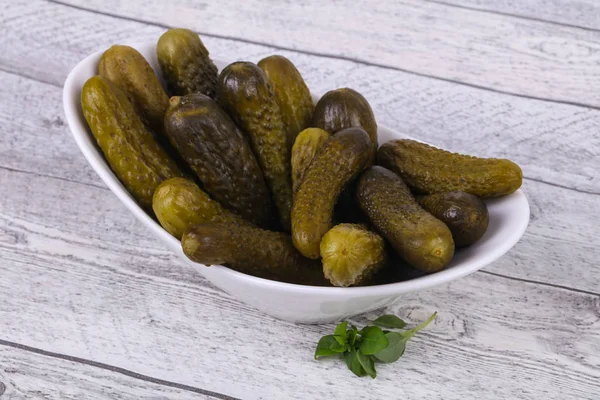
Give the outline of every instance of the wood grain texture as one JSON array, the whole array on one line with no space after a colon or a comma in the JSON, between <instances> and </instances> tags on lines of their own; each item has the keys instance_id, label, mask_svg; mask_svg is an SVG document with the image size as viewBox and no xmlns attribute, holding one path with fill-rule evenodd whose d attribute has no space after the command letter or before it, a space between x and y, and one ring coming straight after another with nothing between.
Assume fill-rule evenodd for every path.
<instances>
[{"instance_id":1,"label":"wood grain texture","mask_svg":"<svg viewBox=\"0 0 600 400\"><path fill-rule=\"evenodd\" d=\"M394 29L357 39L346 25L337 33L332 26L295 23L284 24L286 15L310 8L310 2L284 3L266 8L266 2L255 0L232 7L205 2L180 3L163 12L156 2L82 2L77 4L136 19L148 19L151 24L104 15L45 1L6 3L0 18L0 187L5 188L0 210L0 379L6 390L0 399L139 398L215 398L274 399L350 398L505 399L597 399L600 387L600 244L597 234L600 223L600 183L597 178L600 152L599 109L529 99L544 90L570 97L585 84L593 86L589 64L594 57L545 55L544 44L559 40L561 52L579 41L586 46L598 39L595 32L576 33L572 28L422 2L380 3L370 12L352 13L346 3L321 4L320 12L353 21L356 33L397 20ZM521 164L528 178L523 186L532 206L532 221L525 236L512 251L484 271L440 287L403 297L388 310L416 324L437 309L439 318L416 338L399 364L380 366L377 381L354 378L341 362L312 360L316 340L334 326L302 326L271 319L211 286L194 266L180 261L138 224L92 171L76 147L64 123L60 88L70 68L88 53L123 41L155 41L175 14L184 18L174 22L212 33L202 38L212 54L221 58L257 60L275 52L292 58L315 93L349 85L366 95L380 123L450 149L487 156L507 156ZM382 55L393 68L306 53L316 45L343 57ZM566 60L590 73L571 78L560 65ZM471 87L477 79L491 82L493 91L524 91L517 96ZM425 64L439 53L435 72L449 75L435 77ZM263 45L218 37L237 33L246 41L273 41ZM530 51L532 40L545 33L542 50ZM407 52L401 57L389 55L397 42ZM376 312L354 319L361 325L380 314ZM407 63L418 70L403 73L397 67ZM491 66L471 67L476 60L487 59ZM544 87L540 83L545 77L560 78ZM506 78L508 65L517 76ZM589 89L585 102L598 94ZM538 73L538 80L521 81ZM281 50L296 45L299 51Z\"/></svg>"},{"instance_id":2,"label":"wood grain texture","mask_svg":"<svg viewBox=\"0 0 600 400\"><path fill-rule=\"evenodd\" d=\"M413 136L452 150L485 156L509 157L521 165L527 177L587 192L600 193L600 183L596 172L600 163L600 111L591 109L514 97L377 67L346 61L319 57L267 47L208 37L202 38L214 56L232 60L241 59L257 60L276 52L286 55L297 64L312 90L317 93L344 86L350 86L364 94L373 106L378 122ZM0 20L0 46L7 51L0 53L0 68L61 86L72 66L89 53L116 43L132 40L145 42L157 40L164 28L90 13L44 2L16 3L7 9L4 20ZM62 107L59 101L52 101L49 110L42 110L43 116L31 130L46 129L49 123L53 131L68 133L68 128L51 125L62 123ZM10 107L11 123L17 124L28 108L17 102ZM6 96L24 89L14 86L6 89ZM55 40L50 32L62 32L66 29L61 40ZM20 98L40 103L35 97L21 95ZM48 22L36 27L40 14ZM50 67L38 60L50 58ZM14 85L22 85L26 88L31 84L20 81ZM74 148L74 144L66 144L59 149ZM53 99L60 99L60 91L55 91ZM68 138L62 136L62 141L69 142Z\"/></svg>"},{"instance_id":3,"label":"wood grain texture","mask_svg":"<svg viewBox=\"0 0 600 400\"><path fill-rule=\"evenodd\" d=\"M167 4L158 0L145 2L143 8L132 2L68 0L66 3L117 15L163 24L190 27L205 33L321 54L336 55L454 82L527 96L600 106L600 95L588 88L598 86L600 79L597 69L600 33L515 18L418 0L372 3L361 13L351 0L324 3L316 0L290 1L274 3L266 0L254 0L241 3L231 0L217 2L184 0Z\"/></svg>"},{"instance_id":4,"label":"wood grain texture","mask_svg":"<svg viewBox=\"0 0 600 400\"><path fill-rule=\"evenodd\" d=\"M393 388L402 397L429 398L443 392L443 399L463 399L474 393L488 394L487 398L512 399L540 398L573 399L591 398L600 388L600 297L506 279L479 273L444 286L404 297L389 310L415 323L436 309L441 315L433 326L417 338L400 364L381 367L377 384L352 378L341 363L312 361L312 349L319 336L331 330L333 326L302 326L276 321L251 309L225 294L197 284L133 273L120 265L131 263L131 256L124 252L89 248L72 242L61 245L40 234L27 233L14 221L4 227L0 290L4 304L0 311L0 337L27 345L113 365L147 375L241 398L335 398L385 396ZM8 238L21 236L20 244L6 244ZM360 325L377 314L373 313L356 320ZM463 382L468 373L469 385Z\"/></svg>"},{"instance_id":5,"label":"wood grain texture","mask_svg":"<svg viewBox=\"0 0 600 400\"><path fill-rule=\"evenodd\" d=\"M312 347L332 326L301 326L273 320L204 283L198 272L173 258L131 221L109 191L66 181L0 170L0 186L12 186L12 194L0 205L0 252L4 261L0 267L2 300L0 338L31 346L105 363L162 379L242 398L340 398L353 394L368 397L373 389L371 383L353 380L341 363L311 361ZM587 398L599 388L596 377L600 374L600 296L506 279L482 273L402 299L390 311L418 322L435 309L441 313L437 324L413 345L414 353L397 366L382 366L375 395L382 396L400 380L412 382L401 389L405 396L434 396L444 385L444 399L460 399L485 389L490 398L527 399L534 394L543 398ZM578 282L594 282L593 260L599 256L595 247L578 246L573 232L564 243L548 236L549 229L540 232L533 227L514 250L488 270L506 273L514 269L531 273L533 267L554 274L565 262L574 262L573 251L581 254L578 269L565 269L564 275L579 276ZM560 392L546 393L552 382L560 383ZM471 385L463 385L463 373L472 376ZM582 201L573 207L585 209L594 205ZM376 313L357 319L362 324ZM44 210L46 203L59 205ZM565 210L565 218L575 213ZM548 198L561 197L556 192Z\"/></svg>"},{"instance_id":6,"label":"wood grain texture","mask_svg":"<svg viewBox=\"0 0 600 400\"><path fill-rule=\"evenodd\" d=\"M519 1L511 0L425 0L430 2L461 7L466 7L478 10L504 14L511 16L520 17L528 19L540 20L577 27L584 29L600 30L600 4L595 0L523 0Z\"/></svg>"},{"instance_id":7,"label":"wood grain texture","mask_svg":"<svg viewBox=\"0 0 600 400\"><path fill-rule=\"evenodd\" d=\"M108 370L97 365L89 365L76 361L65 360L45 354L36 353L30 350L24 350L0 344L0 382L0 398L11 400L23 399L32 400L44 399L77 400L85 399L104 400L125 399L138 400L182 400L191 398L205 400L210 400L228 398L218 394L204 393L199 389L183 385L171 384L176 387L151 382L152 378L146 379L136 378L125 375L119 370Z\"/></svg>"}]
</instances>

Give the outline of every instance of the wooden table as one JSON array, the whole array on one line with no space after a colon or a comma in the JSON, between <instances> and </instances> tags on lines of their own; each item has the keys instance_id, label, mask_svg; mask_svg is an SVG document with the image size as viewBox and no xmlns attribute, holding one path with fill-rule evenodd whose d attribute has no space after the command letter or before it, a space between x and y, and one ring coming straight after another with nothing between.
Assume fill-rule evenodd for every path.
<instances>
[{"instance_id":1,"label":"wooden table","mask_svg":"<svg viewBox=\"0 0 600 400\"><path fill-rule=\"evenodd\" d=\"M595 0L507 0L383 1L359 4L353 1L187 1L165 7L163 1L14 0L0 5L0 188L0 399L409 399L600 399L600 3ZM522 166L525 176L523 188L531 203L532 219L524 238L507 255L482 271L446 285L407 296L387 310L415 323L437 310L437 321L416 337L399 363L380 367L377 380L354 378L341 362L312 360L315 342L334 325L304 326L278 321L256 311L210 285L198 269L182 263L137 222L95 174L77 148L64 121L61 98L63 81L71 68L88 53L125 41L153 42L172 25L196 29L215 58L255 60L277 52L293 60L316 93L347 85L363 93L372 105L379 123L450 149L485 156L510 157ZM360 325L384 311L352 319Z\"/></svg>"}]
</instances>

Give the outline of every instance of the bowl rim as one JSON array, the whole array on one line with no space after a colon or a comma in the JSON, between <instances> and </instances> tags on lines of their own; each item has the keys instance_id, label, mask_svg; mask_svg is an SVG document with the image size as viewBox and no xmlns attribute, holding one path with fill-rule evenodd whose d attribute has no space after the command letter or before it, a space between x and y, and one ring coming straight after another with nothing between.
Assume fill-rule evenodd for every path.
<instances>
[{"instance_id":1,"label":"bowl rim","mask_svg":"<svg viewBox=\"0 0 600 400\"><path fill-rule=\"evenodd\" d=\"M505 197L513 196L523 203L523 209L518 211L527 215L514 228L511 235L496 248L480 257L477 263L444 270L404 281L378 285L351 287L335 287L302 285L271 280L246 274L221 265L208 266L193 262L184 255L179 241L171 235L142 209L124 187L108 165L100 151L95 147L95 142L91 140L87 125L81 111L81 105L73 106L73 99L82 89L75 86L85 68L107 49L103 48L86 56L75 65L66 78L63 88L63 107L69 128L80 150L88 162L115 196L120 200L135 217L181 258L182 256L190 264L198 268L202 275L211 280L204 268L216 269L223 274L223 278L246 282L260 288L290 292L297 294L326 295L334 297L383 296L413 292L433 287L463 277L483 268L506 254L522 237L529 223L530 217L530 208L527 198L521 189ZM155 43L141 43L131 42L131 46L142 52L155 48ZM378 125L378 129L396 133L399 132L383 125ZM214 57L215 63L227 63ZM313 98L321 97L312 92Z\"/></svg>"}]
</instances>

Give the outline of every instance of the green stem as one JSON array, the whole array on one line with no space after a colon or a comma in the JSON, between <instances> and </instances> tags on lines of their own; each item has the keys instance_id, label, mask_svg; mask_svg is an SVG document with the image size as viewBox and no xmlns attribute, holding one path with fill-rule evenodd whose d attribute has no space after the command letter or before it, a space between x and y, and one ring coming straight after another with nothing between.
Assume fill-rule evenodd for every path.
<instances>
[{"instance_id":1,"label":"green stem","mask_svg":"<svg viewBox=\"0 0 600 400\"><path fill-rule=\"evenodd\" d=\"M428 325L434 320L437 315L437 311L436 311L425 321L414 328L410 330L405 332L404 336L406 337L406 340L410 339L415 334L419 331L424 328Z\"/></svg>"}]
</instances>

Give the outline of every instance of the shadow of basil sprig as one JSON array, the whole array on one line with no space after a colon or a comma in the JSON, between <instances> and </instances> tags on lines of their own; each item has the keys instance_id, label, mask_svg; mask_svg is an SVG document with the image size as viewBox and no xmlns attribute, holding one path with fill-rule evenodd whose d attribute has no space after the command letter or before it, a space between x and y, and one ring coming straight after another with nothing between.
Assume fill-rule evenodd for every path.
<instances>
[{"instance_id":1,"label":"shadow of basil sprig","mask_svg":"<svg viewBox=\"0 0 600 400\"><path fill-rule=\"evenodd\" d=\"M368 375L372 378L376 378L375 362L390 363L395 362L404 354L407 341L419 331L424 328L435 319L438 312L434 312L426 321L409 330L401 330L406 326L406 322L393 315L383 315L375 320L369 325L360 330L354 325L348 327L348 323L344 321L337 325L332 335L323 336L319 341L314 355L315 359L332 356L343 357L349 369L356 375L360 377Z\"/></svg>"}]
</instances>

